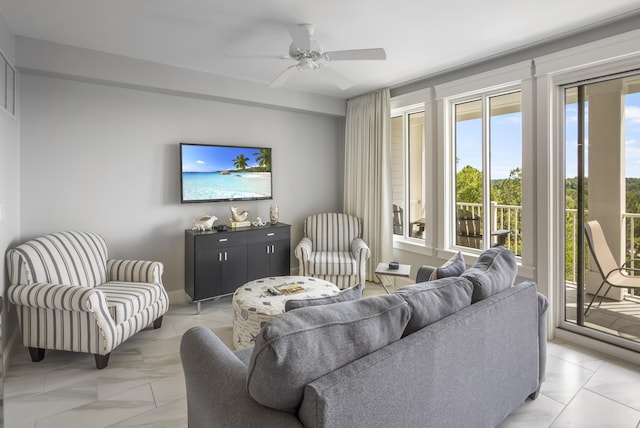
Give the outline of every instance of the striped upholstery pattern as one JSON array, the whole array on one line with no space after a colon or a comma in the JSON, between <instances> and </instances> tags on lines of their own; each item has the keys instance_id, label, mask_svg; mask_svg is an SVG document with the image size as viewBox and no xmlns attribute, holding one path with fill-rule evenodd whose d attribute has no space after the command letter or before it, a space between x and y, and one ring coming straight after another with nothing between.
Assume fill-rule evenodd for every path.
<instances>
[{"instance_id":1,"label":"striped upholstery pattern","mask_svg":"<svg viewBox=\"0 0 640 428\"><path fill-rule=\"evenodd\" d=\"M107 281L139 282L144 282L157 284L162 282L161 280L163 272L163 266L160 262L146 261L118 260L107 260Z\"/></svg>"},{"instance_id":2,"label":"striped upholstery pattern","mask_svg":"<svg viewBox=\"0 0 640 428\"><path fill-rule=\"evenodd\" d=\"M299 261L299 275L316 277L333 283L342 288L347 288L360 283L364 284L367 260L370 256L370 250L362 238L362 229L360 220L356 217L341 213L323 213L307 217L304 224L304 237L295 249L295 254Z\"/></svg>"},{"instance_id":3,"label":"striped upholstery pattern","mask_svg":"<svg viewBox=\"0 0 640 428\"><path fill-rule=\"evenodd\" d=\"M308 237L312 242L313 246L313 251L350 251L350 247L353 240L362 236L361 224L359 219L350 215L339 213L323 213L310 216L305 219L304 228L304 236Z\"/></svg>"},{"instance_id":4,"label":"striped upholstery pattern","mask_svg":"<svg viewBox=\"0 0 640 428\"><path fill-rule=\"evenodd\" d=\"M24 345L28 347L92 353L106 356L117 346L164 314L168 309L168 297L162 283L163 266L160 262L124 260L109 260L105 241L99 235L85 232L63 232L48 235L30 240L7 252L6 259L11 284L7 292L9 300L16 305L18 320L22 333Z\"/></svg>"},{"instance_id":5,"label":"striped upholstery pattern","mask_svg":"<svg viewBox=\"0 0 640 428\"><path fill-rule=\"evenodd\" d=\"M103 238L96 234L83 232L62 232L48 235L33 239L11 250L8 262L10 279L12 284L28 284L36 282L75 285L85 287L93 287L106 281L107 246Z\"/></svg>"},{"instance_id":6,"label":"striped upholstery pattern","mask_svg":"<svg viewBox=\"0 0 640 428\"><path fill-rule=\"evenodd\" d=\"M128 320L136 314L160 299L162 290L156 284L116 282L111 281L96 288L103 292L107 301L109 312L113 320L118 324Z\"/></svg>"},{"instance_id":7,"label":"striped upholstery pattern","mask_svg":"<svg viewBox=\"0 0 640 428\"><path fill-rule=\"evenodd\" d=\"M351 252L334 252L322 251L320 252L312 252L309 261L309 274L314 275L353 275L357 273L356 260L352 257Z\"/></svg>"}]
</instances>

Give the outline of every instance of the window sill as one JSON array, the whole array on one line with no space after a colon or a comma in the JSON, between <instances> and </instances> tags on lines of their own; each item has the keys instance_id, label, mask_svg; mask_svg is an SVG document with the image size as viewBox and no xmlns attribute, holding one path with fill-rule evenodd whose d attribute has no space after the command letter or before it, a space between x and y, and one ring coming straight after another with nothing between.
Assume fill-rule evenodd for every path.
<instances>
[{"instance_id":1,"label":"window sill","mask_svg":"<svg viewBox=\"0 0 640 428\"><path fill-rule=\"evenodd\" d=\"M426 246L427 245L425 241L421 239L413 238L407 238L394 236L393 241L393 246L394 250L398 250L407 251L422 255L429 256L434 255L434 249Z\"/></svg>"},{"instance_id":2,"label":"window sill","mask_svg":"<svg viewBox=\"0 0 640 428\"><path fill-rule=\"evenodd\" d=\"M425 241L413 238L404 238L394 236L393 247L394 250L406 251L423 256L433 257L439 259L443 263L459 251L463 254L467 267L473 266L477 261L482 251L470 249L465 247L453 247L449 249L436 248L428 247ZM518 268L518 272L516 281L520 281L527 280L536 281L536 270L534 266L524 265L520 256L516 258Z\"/></svg>"}]
</instances>

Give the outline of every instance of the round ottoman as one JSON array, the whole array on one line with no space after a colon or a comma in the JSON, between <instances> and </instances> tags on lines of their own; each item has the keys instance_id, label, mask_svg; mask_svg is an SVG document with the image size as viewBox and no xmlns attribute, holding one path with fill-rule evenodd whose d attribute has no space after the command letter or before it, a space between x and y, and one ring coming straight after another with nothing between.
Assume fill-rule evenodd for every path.
<instances>
[{"instance_id":1,"label":"round ottoman","mask_svg":"<svg viewBox=\"0 0 640 428\"><path fill-rule=\"evenodd\" d=\"M236 349L254 345L255 338L263 326L277 315L284 313L285 301L292 299L306 299L336 295L341 291L336 285L321 279L301 276L280 276L257 279L249 282L238 288L233 295L232 304L234 313L233 322L233 341ZM285 285L296 284L305 290L291 294L274 295L267 289Z\"/></svg>"}]
</instances>

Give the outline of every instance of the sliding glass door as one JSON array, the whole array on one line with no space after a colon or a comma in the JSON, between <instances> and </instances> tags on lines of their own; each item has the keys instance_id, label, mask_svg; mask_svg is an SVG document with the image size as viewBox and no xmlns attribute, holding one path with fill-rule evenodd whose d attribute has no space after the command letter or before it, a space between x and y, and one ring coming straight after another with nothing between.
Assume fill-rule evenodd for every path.
<instances>
[{"instance_id":1,"label":"sliding glass door","mask_svg":"<svg viewBox=\"0 0 640 428\"><path fill-rule=\"evenodd\" d=\"M564 319L565 325L591 336L633 349L640 349L640 288L602 287L598 292L604 276L598 267L604 265L601 258L596 259L593 250L600 251L606 246L613 256L616 266L627 265L624 273L633 276L640 264L634 260L640 250L640 73L636 72L566 85L563 89L564 102L565 186L565 292ZM585 223L596 220L604 233L604 241L592 243L593 248L589 247L585 234Z\"/></svg>"}]
</instances>

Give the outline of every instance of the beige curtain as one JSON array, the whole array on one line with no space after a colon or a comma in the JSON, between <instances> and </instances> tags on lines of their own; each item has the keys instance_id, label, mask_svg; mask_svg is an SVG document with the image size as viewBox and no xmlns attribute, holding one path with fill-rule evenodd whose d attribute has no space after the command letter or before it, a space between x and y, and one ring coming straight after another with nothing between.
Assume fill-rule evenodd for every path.
<instances>
[{"instance_id":1,"label":"beige curtain","mask_svg":"<svg viewBox=\"0 0 640 428\"><path fill-rule=\"evenodd\" d=\"M390 262L393 256L392 239L392 202L390 173L390 97L388 89L379 91L348 100L347 105L345 133L344 211L361 219L363 223L363 238L370 248L371 254L367 268L367 280L376 281L374 272L378 262Z\"/></svg>"}]
</instances>

